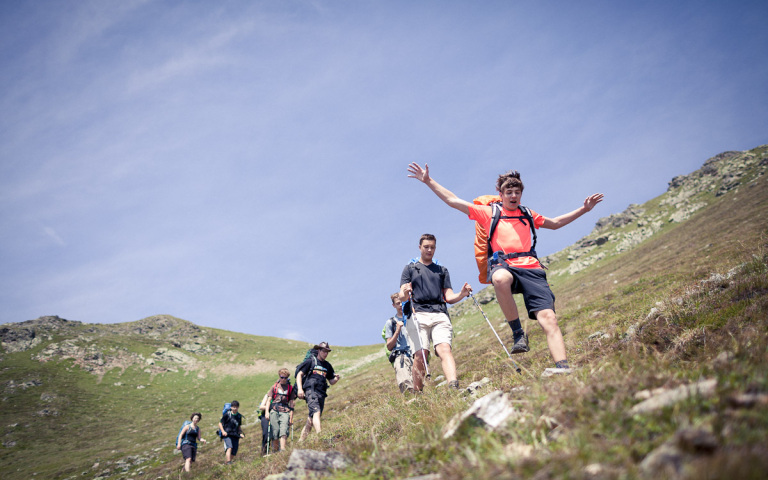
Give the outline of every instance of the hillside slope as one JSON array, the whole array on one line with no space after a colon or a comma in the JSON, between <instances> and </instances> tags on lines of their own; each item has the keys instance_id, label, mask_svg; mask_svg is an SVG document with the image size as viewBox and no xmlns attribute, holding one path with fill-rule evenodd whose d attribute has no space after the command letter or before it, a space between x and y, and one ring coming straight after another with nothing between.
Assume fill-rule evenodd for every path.
<instances>
[{"instance_id":1,"label":"hillside slope","mask_svg":"<svg viewBox=\"0 0 768 480\"><path fill-rule=\"evenodd\" d=\"M51 317L0 326L3 352L0 356L0 428L0 475L3 479L28 478L36 474L41 478L71 478L118 477L139 474L152 466L167 462L173 451L171 444L179 425L195 410L203 413L201 424L205 435L211 440L224 403L237 398L249 425L256 421L258 404L276 378L278 369L286 366L291 372L311 345L303 342L249 335L202 327L168 315L160 315L133 322L118 324L88 324ZM337 347L340 368L357 365L381 347ZM57 455L40 455L55 445Z\"/></svg>"},{"instance_id":2,"label":"hillside slope","mask_svg":"<svg viewBox=\"0 0 768 480\"><path fill-rule=\"evenodd\" d=\"M333 478L404 478L432 473L443 479L474 478L763 478L768 468L768 370L768 264L768 149L764 146L745 152L727 152L707 161L700 171L673 180L666 194L600 221L594 232L570 248L551 257L549 276L558 299L558 311L572 365L579 367L571 375L542 379L541 372L552 365L540 327L530 324L532 352L514 357L524 374L515 371L475 305L466 301L451 309L456 333L454 349L462 386L488 378L479 396L498 389L508 394L519 417L494 433L470 424L453 437L443 438L446 423L473 403L474 396L455 394L434 382L417 398L402 397L397 391L389 365L383 361L335 387L336 400L330 401L322 435L307 442L306 448L342 451L354 465ZM277 455L234 470L230 478L260 478L283 471L288 456ZM475 296L489 302L482 307L507 343L512 338L489 288ZM639 406L646 400L677 396L676 401L656 409ZM225 478L216 471L199 472L199 478ZM439 362L432 361L433 377L440 378Z\"/></svg>"},{"instance_id":3,"label":"hillside slope","mask_svg":"<svg viewBox=\"0 0 768 480\"><path fill-rule=\"evenodd\" d=\"M450 438L443 438L445 425L476 399L439 386L440 362L432 360L433 380L419 397L400 396L380 345L335 349L328 359L343 372L343 380L330 390L321 436L312 435L303 448L341 451L353 465L332 478L402 478L431 473L443 478L763 478L768 468L768 370L768 175L768 146L744 152L728 152L709 159L699 171L673 179L664 195L600 220L592 234L546 260L571 364L579 367L570 375L542 379L541 372L552 365L541 329L530 321L531 353L514 357L524 373L518 375L475 305L466 301L450 309L456 334L454 348L461 386L488 378L478 397L498 389L506 393L518 413L514 421L493 432L468 423ZM2 478L29 478L34 472L46 478L177 478L180 458L171 454L171 438L190 411L204 404L203 432L210 440L221 403L239 397L249 420L279 366L286 363L291 371L308 344L201 328L171 317L161 316L118 326L85 325L53 319L38 320L57 325L56 329L28 324L0 325L3 341L0 382L3 387L0 461ZM290 451L262 458L258 454L258 429L250 428L239 463L223 467L219 442L202 448L192 475L196 478L261 478L284 471ZM490 288L475 294L504 341L512 340ZM700 383L694 394L657 409L638 408L644 401L692 388ZM56 459L41 458L40 449L55 442L65 451ZM81 349L70 359L63 359L72 348ZM32 339L23 329L41 330ZM300 401L296 418L307 414Z\"/></svg>"}]
</instances>

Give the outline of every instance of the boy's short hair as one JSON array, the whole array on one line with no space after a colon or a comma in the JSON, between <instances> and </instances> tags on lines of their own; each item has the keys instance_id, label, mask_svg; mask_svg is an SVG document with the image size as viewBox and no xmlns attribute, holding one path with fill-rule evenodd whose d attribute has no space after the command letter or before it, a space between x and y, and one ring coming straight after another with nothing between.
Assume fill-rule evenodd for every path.
<instances>
[{"instance_id":1,"label":"boy's short hair","mask_svg":"<svg viewBox=\"0 0 768 480\"><path fill-rule=\"evenodd\" d=\"M397 293L393 293L390 297L393 304L393 305L399 302L399 292L395 292Z\"/></svg>"},{"instance_id":2,"label":"boy's short hair","mask_svg":"<svg viewBox=\"0 0 768 480\"><path fill-rule=\"evenodd\" d=\"M281 376L286 376L290 377L290 372L288 369L284 368L283 368L279 370L278 375Z\"/></svg>"},{"instance_id":3,"label":"boy's short hair","mask_svg":"<svg viewBox=\"0 0 768 480\"><path fill-rule=\"evenodd\" d=\"M421 246L423 242L423 241L427 240L434 241L436 242L436 238L433 234L425 233L420 237L419 246Z\"/></svg>"},{"instance_id":4,"label":"boy's short hair","mask_svg":"<svg viewBox=\"0 0 768 480\"><path fill-rule=\"evenodd\" d=\"M234 407L239 407L240 404L239 403L237 400L233 400L231 403L231 406Z\"/></svg>"},{"instance_id":5,"label":"boy's short hair","mask_svg":"<svg viewBox=\"0 0 768 480\"><path fill-rule=\"evenodd\" d=\"M520 173L515 170L511 170L504 174L499 175L497 180L496 187L497 191L501 192L509 188L519 188L521 192L525 189L523 183L520 178Z\"/></svg>"}]
</instances>

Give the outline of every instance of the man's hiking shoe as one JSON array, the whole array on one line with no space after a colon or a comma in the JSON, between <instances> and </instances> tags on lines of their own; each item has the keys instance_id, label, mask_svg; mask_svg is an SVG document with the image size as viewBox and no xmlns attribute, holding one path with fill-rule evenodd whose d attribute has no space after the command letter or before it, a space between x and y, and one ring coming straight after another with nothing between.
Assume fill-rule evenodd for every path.
<instances>
[{"instance_id":1,"label":"man's hiking shoe","mask_svg":"<svg viewBox=\"0 0 768 480\"><path fill-rule=\"evenodd\" d=\"M528 334L524 334L514 339L514 342L510 350L510 354L516 354L525 353L530 351L528 343Z\"/></svg>"},{"instance_id":2,"label":"man's hiking shoe","mask_svg":"<svg viewBox=\"0 0 768 480\"><path fill-rule=\"evenodd\" d=\"M459 381L457 380L452 381L448 382L448 387L451 388L458 390L459 388Z\"/></svg>"},{"instance_id":3,"label":"man's hiking shoe","mask_svg":"<svg viewBox=\"0 0 768 480\"><path fill-rule=\"evenodd\" d=\"M572 373L573 370L570 368L560 368L554 367L556 368L546 368L542 373L541 377L546 378L558 375L566 375Z\"/></svg>"}]
</instances>

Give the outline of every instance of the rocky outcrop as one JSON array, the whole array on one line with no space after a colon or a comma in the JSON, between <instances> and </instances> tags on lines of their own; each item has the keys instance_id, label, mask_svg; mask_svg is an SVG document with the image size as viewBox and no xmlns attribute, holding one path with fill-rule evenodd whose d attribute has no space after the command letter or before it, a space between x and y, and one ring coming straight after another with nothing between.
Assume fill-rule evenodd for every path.
<instances>
[{"instance_id":1,"label":"rocky outcrop","mask_svg":"<svg viewBox=\"0 0 768 480\"><path fill-rule=\"evenodd\" d=\"M50 340L54 333L59 334L71 331L74 326L81 325L81 322L65 320L57 316L44 316L37 319L16 323L3 324L0 328L0 343L6 352L12 353L30 350L41 343L46 338Z\"/></svg>"},{"instance_id":2,"label":"rocky outcrop","mask_svg":"<svg viewBox=\"0 0 768 480\"><path fill-rule=\"evenodd\" d=\"M746 152L725 152L708 159L701 168L690 174L677 176L670 181L667 190L660 198L655 206L656 199L643 205L632 204L623 212L599 219L591 233L572 246L542 259L547 265L567 259L567 264L550 270L550 275L574 274L608 257L629 251L655 235L667 225L686 221L698 211L709 205L712 192L717 196L722 196L745 185L753 185L756 178L765 174L768 166L768 147L762 146Z\"/></svg>"}]
</instances>

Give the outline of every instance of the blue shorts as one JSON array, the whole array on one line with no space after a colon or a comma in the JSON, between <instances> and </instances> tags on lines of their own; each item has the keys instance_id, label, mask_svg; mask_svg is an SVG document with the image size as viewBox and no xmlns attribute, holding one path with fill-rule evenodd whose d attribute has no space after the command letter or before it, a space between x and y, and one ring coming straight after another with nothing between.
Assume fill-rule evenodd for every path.
<instances>
[{"instance_id":1,"label":"blue shorts","mask_svg":"<svg viewBox=\"0 0 768 480\"><path fill-rule=\"evenodd\" d=\"M224 442L225 446L225 452L227 449L231 449L231 455L234 456L236 455L239 447L239 443L240 437L228 436L221 438Z\"/></svg>"},{"instance_id":2,"label":"blue shorts","mask_svg":"<svg viewBox=\"0 0 768 480\"><path fill-rule=\"evenodd\" d=\"M530 319L536 319L536 312L547 309L555 310L555 297L550 288L546 278L546 272L542 269L534 269L511 267L505 264L492 267L491 276L497 269L504 269L510 272L513 276L515 281L512 286L512 294L522 293L525 305Z\"/></svg>"}]
</instances>

